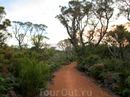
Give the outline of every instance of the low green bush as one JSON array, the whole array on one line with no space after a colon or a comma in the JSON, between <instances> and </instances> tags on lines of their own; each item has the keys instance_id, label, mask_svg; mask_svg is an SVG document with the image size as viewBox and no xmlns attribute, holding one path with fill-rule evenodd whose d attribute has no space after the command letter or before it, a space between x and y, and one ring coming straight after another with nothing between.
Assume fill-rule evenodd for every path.
<instances>
[{"instance_id":1,"label":"low green bush","mask_svg":"<svg viewBox=\"0 0 130 97\"><path fill-rule=\"evenodd\" d=\"M16 86L17 87L19 87L19 83L12 83L10 79L11 78L8 78L2 74L0 72L0 97L9 97L7 96L8 88Z\"/></svg>"},{"instance_id":2,"label":"low green bush","mask_svg":"<svg viewBox=\"0 0 130 97\"><path fill-rule=\"evenodd\" d=\"M128 86L129 90L130 88L130 75L129 75L125 82Z\"/></svg>"},{"instance_id":3,"label":"low green bush","mask_svg":"<svg viewBox=\"0 0 130 97\"><path fill-rule=\"evenodd\" d=\"M18 92L23 95L29 97L31 97L35 95L40 92L38 89L38 88L42 88L46 89L46 81L48 78L50 70L48 66L47 65L43 65L43 62L38 63L35 59L31 60L33 59L23 58L15 58L15 61L11 65L10 69L12 70L12 74L17 78L19 79L20 87L17 92Z\"/></svg>"},{"instance_id":4,"label":"low green bush","mask_svg":"<svg viewBox=\"0 0 130 97\"><path fill-rule=\"evenodd\" d=\"M122 93L123 97L129 97L130 95L130 89L126 88L125 88Z\"/></svg>"},{"instance_id":5,"label":"low green bush","mask_svg":"<svg viewBox=\"0 0 130 97\"><path fill-rule=\"evenodd\" d=\"M122 92L123 97L129 97L130 95L130 75L129 75L125 82L125 83L127 86Z\"/></svg>"},{"instance_id":6,"label":"low green bush","mask_svg":"<svg viewBox=\"0 0 130 97\"><path fill-rule=\"evenodd\" d=\"M35 60L28 60L24 61L24 59L21 59L20 62L22 62L21 67L20 65L21 69L19 72L19 77L22 81L20 87L21 85L22 93L25 95L27 95L27 97L31 97L37 94L38 92L39 94L39 91L35 89L42 88L44 88L45 90L46 86L46 80L48 76L49 72L49 67L47 65L43 65L43 64L42 62L38 64Z\"/></svg>"},{"instance_id":7,"label":"low green bush","mask_svg":"<svg viewBox=\"0 0 130 97\"><path fill-rule=\"evenodd\" d=\"M94 65L90 68L89 73L90 71L90 76L97 79L99 78L99 74L103 72L103 69L104 67L100 65L95 64L97 65Z\"/></svg>"},{"instance_id":8,"label":"low green bush","mask_svg":"<svg viewBox=\"0 0 130 97\"><path fill-rule=\"evenodd\" d=\"M127 89L126 88L130 89L129 86L129 84L130 80L129 82L130 78L129 75L130 77L130 71L126 68L122 68L122 71L119 77L119 80L121 80L117 83L118 85L117 89L116 87L116 92L121 95L127 95L127 90L126 92ZM126 97L128 96L123 96Z\"/></svg>"},{"instance_id":9,"label":"low green bush","mask_svg":"<svg viewBox=\"0 0 130 97\"><path fill-rule=\"evenodd\" d=\"M121 72L123 67L123 61L112 58L113 59L105 59L104 61L105 71L112 71L117 72Z\"/></svg>"},{"instance_id":10,"label":"low green bush","mask_svg":"<svg viewBox=\"0 0 130 97\"><path fill-rule=\"evenodd\" d=\"M99 44L95 50L94 49L94 54L98 55L99 56L104 59L106 58L110 58L111 56L111 54L106 44L100 44L100 46Z\"/></svg>"},{"instance_id":11,"label":"low green bush","mask_svg":"<svg viewBox=\"0 0 130 97\"><path fill-rule=\"evenodd\" d=\"M83 65L87 64L89 67L95 64L102 63L101 58L97 55L91 55L83 59L82 64L85 64Z\"/></svg>"},{"instance_id":12,"label":"low green bush","mask_svg":"<svg viewBox=\"0 0 130 97\"><path fill-rule=\"evenodd\" d=\"M78 63L76 67L78 70L84 71L84 64Z\"/></svg>"},{"instance_id":13,"label":"low green bush","mask_svg":"<svg viewBox=\"0 0 130 97\"><path fill-rule=\"evenodd\" d=\"M35 59L39 62L45 60L47 60L51 57L49 55L44 53L40 54L41 53L37 53L34 51L17 51L19 52L15 52L12 57L12 59L19 58L28 58L33 60L34 59Z\"/></svg>"}]
</instances>

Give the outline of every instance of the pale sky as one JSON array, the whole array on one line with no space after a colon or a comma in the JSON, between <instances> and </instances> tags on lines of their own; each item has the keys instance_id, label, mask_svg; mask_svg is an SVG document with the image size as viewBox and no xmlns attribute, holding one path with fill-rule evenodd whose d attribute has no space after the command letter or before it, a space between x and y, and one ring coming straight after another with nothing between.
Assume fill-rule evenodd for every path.
<instances>
[{"instance_id":1,"label":"pale sky","mask_svg":"<svg viewBox=\"0 0 130 97\"><path fill-rule=\"evenodd\" d=\"M5 8L6 14L7 14L5 18L7 18L11 20L12 21L20 21L24 22L29 21L33 23L42 24L44 24L48 26L48 29L47 27L46 32L49 33L45 35L51 39L47 41L47 43L56 44L61 40L68 38L68 35L65 28L64 27L59 21L59 20L54 17L60 13L60 10L59 5L63 5L67 6L69 0L0 0L0 6L4 6ZM17 45L17 41L13 38L14 39L10 39L8 44L10 45L13 44Z\"/></svg>"},{"instance_id":2,"label":"pale sky","mask_svg":"<svg viewBox=\"0 0 130 97\"><path fill-rule=\"evenodd\" d=\"M51 39L47 41L47 43L56 44L61 40L68 38L68 35L66 30L63 25L59 22L59 20L54 17L60 13L60 10L59 5L66 6L69 4L67 3L71 0L0 0L0 6L4 6L5 8L6 14L7 12L6 18L10 19L12 21L19 21L24 22L29 21L33 23L40 24L44 24L48 26L48 29L47 27L46 32L49 34L45 35ZM9 46L10 45L12 44L16 45L17 43L17 41L13 38L8 41ZM128 20L126 19L120 18L116 23L117 24L125 23ZM112 22L110 23L115 24L114 22Z\"/></svg>"}]
</instances>

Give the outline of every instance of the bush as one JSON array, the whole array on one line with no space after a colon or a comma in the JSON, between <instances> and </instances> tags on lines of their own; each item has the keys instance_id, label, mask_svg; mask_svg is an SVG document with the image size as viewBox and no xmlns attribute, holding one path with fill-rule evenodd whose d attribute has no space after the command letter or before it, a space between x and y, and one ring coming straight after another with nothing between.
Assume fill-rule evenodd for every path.
<instances>
[{"instance_id":1,"label":"bush","mask_svg":"<svg viewBox=\"0 0 130 97\"><path fill-rule=\"evenodd\" d=\"M110 58L111 56L111 54L109 50L108 49L107 45L103 44L99 44L101 45L98 45L94 52L94 54L98 55L102 58Z\"/></svg>"},{"instance_id":2,"label":"bush","mask_svg":"<svg viewBox=\"0 0 130 97\"><path fill-rule=\"evenodd\" d=\"M130 75L129 75L125 82L128 86L129 90L130 88Z\"/></svg>"},{"instance_id":3,"label":"bush","mask_svg":"<svg viewBox=\"0 0 130 97\"><path fill-rule=\"evenodd\" d=\"M130 89L126 88L125 88L122 93L123 97L129 97L130 95Z\"/></svg>"},{"instance_id":4,"label":"bush","mask_svg":"<svg viewBox=\"0 0 130 97\"><path fill-rule=\"evenodd\" d=\"M83 59L82 64L85 64L83 65L87 64L89 67L95 64L101 63L101 58L97 55L91 55Z\"/></svg>"},{"instance_id":5,"label":"bush","mask_svg":"<svg viewBox=\"0 0 130 97\"><path fill-rule=\"evenodd\" d=\"M129 84L130 80L129 82L130 78L130 76L129 78L130 73L128 69L127 68L123 68L121 73L119 77L120 81L118 83L118 87L116 88L116 92L121 95L125 95L126 91L126 90L124 89L129 88ZM123 91L124 91L124 92L123 93ZM127 97L127 96L126 95L126 97Z\"/></svg>"},{"instance_id":6,"label":"bush","mask_svg":"<svg viewBox=\"0 0 130 97\"><path fill-rule=\"evenodd\" d=\"M10 86L14 87L12 86L17 86L18 88L19 84L20 83L11 83L11 82L10 78L5 77L3 74L0 74L0 97L9 97L5 94L7 94L8 88L12 87Z\"/></svg>"},{"instance_id":7,"label":"bush","mask_svg":"<svg viewBox=\"0 0 130 97\"><path fill-rule=\"evenodd\" d=\"M84 66L84 64L82 64L78 63L76 67L78 70L85 71Z\"/></svg>"},{"instance_id":8,"label":"bush","mask_svg":"<svg viewBox=\"0 0 130 97\"><path fill-rule=\"evenodd\" d=\"M48 54L43 54L45 53L41 54L37 53L34 51L17 51L19 52L15 52L12 57L12 59L19 58L28 58L33 60L34 59L35 59L39 62L44 60L48 60L50 58Z\"/></svg>"},{"instance_id":9,"label":"bush","mask_svg":"<svg viewBox=\"0 0 130 97\"><path fill-rule=\"evenodd\" d=\"M19 70L16 70L18 71L14 73L18 73L17 75L19 79L20 84L20 88L19 89L21 94L22 94L28 97L31 97L37 94L38 93L39 93L38 87L39 88L44 88L45 90L46 86L46 80L48 76L49 72L49 67L47 65L43 65L43 62L39 63L38 64L36 60L32 60L25 58L27 59L23 58L20 58L18 61L17 65L18 65Z\"/></svg>"},{"instance_id":10,"label":"bush","mask_svg":"<svg viewBox=\"0 0 130 97\"><path fill-rule=\"evenodd\" d=\"M108 59L104 60L105 71L112 71L117 72L121 72L123 67L123 62L119 60L112 58L113 59Z\"/></svg>"},{"instance_id":11,"label":"bush","mask_svg":"<svg viewBox=\"0 0 130 97\"><path fill-rule=\"evenodd\" d=\"M125 82L127 86L123 91L122 93L123 97L129 97L130 95L130 75L129 75Z\"/></svg>"},{"instance_id":12,"label":"bush","mask_svg":"<svg viewBox=\"0 0 130 97\"><path fill-rule=\"evenodd\" d=\"M90 70L90 76L94 77L94 78L98 79L99 77L98 78L99 74L103 71L103 66L99 65L95 64L97 65L93 65L90 69L89 72Z\"/></svg>"},{"instance_id":13,"label":"bush","mask_svg":"<svg viewBox=\"0 0 130 97\"><path fill-rule=\"evenodd\" d=\"M11 58L14 52L8 49L4 49L6 50L0 48L0 70L6 65L7 65L11 62Z\"/></svg>"},{"instance_id":14,"label":"bush","mask_svg":"<svg viewBox=\"0 0 130 97\"><path fill-rule=\"evenodd\" d=\"M61 62L60 62L58 58L58 60L56 59L50 58L52 59L50 59L45 63L48 64L49 68L50 66L50 71L51 73L61 68L62 66Z\"/></svg>"}]
</instances>

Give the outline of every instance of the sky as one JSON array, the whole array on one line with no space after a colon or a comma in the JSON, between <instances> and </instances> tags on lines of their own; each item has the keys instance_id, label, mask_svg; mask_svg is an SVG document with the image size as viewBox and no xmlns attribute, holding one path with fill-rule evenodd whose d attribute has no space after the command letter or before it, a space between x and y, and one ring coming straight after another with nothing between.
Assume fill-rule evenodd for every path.
<instances>
[{"instance_id":1,"label":"sky","mask_svg":"<svg viewBox=\"0 0 130 97\"><path fill-rule=\"evenodd\" d=\"M48 26L48 28L46 30L47 34L45 35L51 39L46 42L53 45L54 45L58 43L61 40L68 38L68 35L65 28L64 27L59 21L59 20L54 17L59 14L60 14L60 10L59 5L63 5L67 6L69 0L0 0L0 6L4 6L5 7L6 17L4 18L7 18L11 20L12 21L19 21L24 22L29 21L33 23L40 24L44 24ZM13 38L8 41L8 44L10 45L14 44L15 46L17 43L17 42L13 35ZM13 31L11 30L10 30L11 32Z\"/></svg>"},{"instance_id":2,"label":"sky","mask_svg":"<svg viewBox=\"0 0 130 97\"><path fill-rule=\"evenodd\" d=\"M65 39L69 37L66 30L62 24L61 24L59 20L54 17L59 14L60 14L60 10L59 5L66 6L69 4L67 3L71 0L0 0L0 6L4 6L6 14L7 14L5 18L7 18L11 20L12 21L19 21L24 22L29 21L33 23L40 24L44 24L48 26L48 28L46 30L47 34L45 35L51 39L46 42L53 45L54 45L58 43L61 40ZM16 45L17 43L17 42L13 35L13 38L9 39L8 42L9 45ZM120 18L117 22L116 20L116 24L125 23L127 20L128 19ZM115 24L112 20L111 24ZM12 32L11 29L10 31Z\"/></svg>"}]
</instances>

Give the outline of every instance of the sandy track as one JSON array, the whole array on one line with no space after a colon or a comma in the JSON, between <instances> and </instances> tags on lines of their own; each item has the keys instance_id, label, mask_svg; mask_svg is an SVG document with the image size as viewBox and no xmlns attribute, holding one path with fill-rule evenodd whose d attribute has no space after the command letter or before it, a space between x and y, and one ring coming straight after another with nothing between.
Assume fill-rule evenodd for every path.
<instances>
[{"instance_id":1,"label":"sandy track","mask_svg":"<svg viewBox=\"0 0 130 97\"><path fill-rule=\"evenodd\" d=\"M54 78L54 85L52 86L50 91L46 92L46 93L50 95L50 97L117 97L115 96L111 96L109 95L100 88L95 84L92 82L87 78L81 75L81 71L80 73L75 67L77 63L75 62L72 63L62 68L57 72L55 77Z\"/></svg>"}]
</instances>

